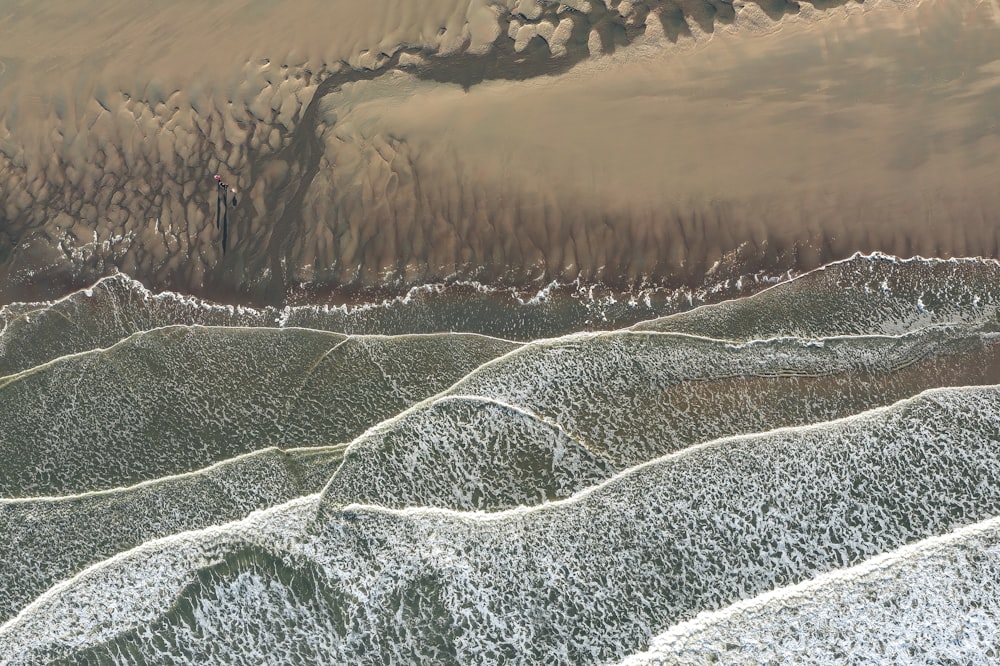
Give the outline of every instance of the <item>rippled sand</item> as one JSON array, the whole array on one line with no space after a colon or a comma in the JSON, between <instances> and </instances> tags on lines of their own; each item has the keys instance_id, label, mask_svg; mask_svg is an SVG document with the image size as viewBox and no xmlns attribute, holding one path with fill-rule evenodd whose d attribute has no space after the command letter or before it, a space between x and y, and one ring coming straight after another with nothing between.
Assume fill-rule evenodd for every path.
<instances>
[{"instance_id":1,"label":"rippled sand","mask_svg":"<svg viewBox=\"0 0 1000 666\"><path fill-rule=\"evenodd\" d=\"M120 269L151 285L233 300L280 302L295 284L346 294L432 282L451 276L522 285L537 278L625 283L645 279L671 285L711 283L723 274L805 268L864 249L904 254L997 256L1000 71L1000 9L993 0L843 3L577 2L561 5L527 2L309 2L284 5L179 2L168 6L104 1L84 9L53 2L10 3L0 27L0 300L54 294ZM214 202L214 173L241 190L223 256Z\"/></svg>"}]
</instances>

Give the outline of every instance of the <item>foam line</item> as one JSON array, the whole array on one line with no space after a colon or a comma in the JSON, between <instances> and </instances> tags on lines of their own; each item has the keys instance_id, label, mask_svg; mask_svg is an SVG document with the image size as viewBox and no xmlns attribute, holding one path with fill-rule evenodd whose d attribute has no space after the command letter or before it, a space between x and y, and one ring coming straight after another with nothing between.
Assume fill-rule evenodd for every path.
<instances>
[{"instance_id":1,"label":"foam line","mask_svg":"<svg viewBox=\"0 0 1000 666\"><path fill-rule=\"evenodd\" d=\"M345 451L347 444L337 444L335 445L311 447L292 447L286 448L268 447L216 462L208 466L197 470L145 480L131 485L72 494L53 496L40 496L9 498L0 498L0 506L7 505L50 503L70 502L82 499L113 496L144 488L152 488L160 484L187 479L193 479L236 462L272 452L277 453L329 452Z\"/></svg>"},{"instance_id":2,"label":"foam line","mask_svg":"<svg viewBox=\"0 0 1000 666\"><path fill-rule=\"evenodd\" d=\"M598 498L594 489L583 490L569 499L532 509L519 508L493 514L458 512L439 509L415 509L393 510L369 506L348 507L325 522L310 525L312 510L311 506L299 517L286 521L281 518L281 510L259 515L274 517L275 524L258 528L245 521L234 523L221 531L209 530L175 541L163 541L166 554L175 544L198 549L208 548L215 553L228 547L239 548L241 543L267 543L270 538L288 545L270 547L277 554L287 547L289 557L303 557L321 567L329 567L327 575L348 589L348 598L359 600L373 613L389 613L384 620L391 623L395 605L371 606L360 596L352 596L356 588L359 595L371 585L372 603L392 602L385 595L409 584L414 584L429 573L452 594L458 595L457 606L443 606L446 613L459 613L461 608L472 608L470 621L477 631L463 636L466 648L471 650L489 637L505 637L510 626L475 624L485 618L515 620L503 614L518 606L505 597L495 596L502 589L525 603L532 604L528 609L542 609L555 604L567 612L574 609L585 614L590 622L599 622L610 631L613 626L604 622L614 612L614 630L628 637L628 647L645 632L673 618L673 623L714 603L725 601L732 603L738 596L741 583L748 579L739 572L723 568L721 574L725 581L725 593L720 597L710 595L701 600L697 581L704 581L694 572L684 580L695 587L690 600L676 598L673 591L666 595L677 606L660 610L659 602L634 609L642 616L633 619L629 608L606 607L600 604L581 609L573 605L574 599L594 599L594 590L586 587L604 580L606 595L600 595L601 603L614 603L618 596L636 594L637 590L616 587L608 576L623 585L637 576L651 581L655 571L632 571L628 563L640 561L639 543L621 544L614 540L604 544L599 524L595 535L581 528L592 521L601 522L601 516L612 507L625 514L606 516L607 525L617 525L631 511L639 511L642 516L650 515L650 507L642 506L641 498L653 493L648 502L667 511L653 517L646 528L666 530L658 543L659 531L642 541L639 534L630 533L626 540L636 540L665 549L662 539L672 532L666 528L686 512L682 499L698 499L686 492L691 488L679 482L708 472L694 464L675 470L673 461L690 462L693 451L662 458L663 477L649 473L648 465L638 466L599 487L602 493ZM810 463L816 445L828 440L817 429L845 426L846 441L829 442L836 445L825 460L827 465L842 461L840 454L849 454L858 445L876 455L869 462L868 476L857 477L876 483L869 488L874 494L860 498L859 510L869 505L864 502L897 497L898 489L885 495L882 489L895 487L878 483L883 442L894 441L901 446L889 455L909 460L916 444L913 438L914 432L899 432L895 440L866 441L872 433L869 427L849 428L860 419L869 418L878 438L886 434L877 428L911 425L930 437L929 442L936 442L935 435L944 435L945 448L937 451L948 466L948 473L941 481L943 490L963 488L963 467L969 461L965 456L978 451L989 456L989 474L996 475L997 462L989 443L989 433L977 430L976 413L989 411L997 399L998 388L993 386L935 390L922 393L920 397L897 403L890 409L899 409L896 420L884 418L888 413L886 408L820 425L775 430L767 434L781 441L798 442L806 435L818 435L811 444L801 443L801 456L793 455L790 460L795 484L786 492L766 493L758 499L777 498L779 514L782 507L793 512L787 516L781 513L778 523L767 525L767 530L780 530L782 521L803 520L796 512L798 494L808 488L816 479L810 475ZM775 575L787 570L796 577L828 571L835 566L844 549L837 546L840 541L829 542L824 540L822 525L811 525L803 535L806 561L800 561L798 567L771 564L766 557L763 565L746 551L759 524L748 523L735 535L726 552L743 562L760 576L753 578L752 590L759 591ZM923 499L928 502L926 516L910 514L912 519L920 518L918 531L922 536L944 528L953 515L929 496L907 499L923 506ZM113 631L118 632L162 614L163 608L147 598L128 601L136 607L127 612ZM936 430L930 425L906 420L927 418L925 411L908 417L905 409L918 400L932 413L949 416L942 424L946 430ZM154 566L156 560L144 561L143 556L159 551L147 544L134 551L137 559L129 561L122 571L134 578L147 566ZM561 529L571 529L580 541L560 542L554 551L537 550L535 539L550 531L553 539L562 539ZM608 568L576 559L580 547L596 548L594 553L619 563L624 570ZM741 503L732 518L745 509L740 498L714 492L710 483L702 488L719 508L733 502ZM616 646L623 646L612 634L590 635L596 649L609 651L601 654L612 654ZM186 585L190 568L202 566L183 564L183 571L171 572L170 590L177 590L176 585ZM910 533L909 528L900 524L884 535L893 546ZM853 479L848 468L844 477L834 479L826 487L827 492L835 492ZM740 440L747 453L753 453L755 442L765 434L760 433L730 440ZM722 456L714 459L714 466L731 471L730 476L739 477L738 471L730 468L735 461ZM507 557L527 557L525 569L508 570ZM548 654L548 648L532 640L523 646L534 654ZM994 488L980 486L984 500L994 504L999 500ZM838 536L849 540L864 534L862 526L854 525L849 532ZM780 470L765 464L758 472L759 481ZM5 625L0 634L7 640L15 640L14 625ZM567 637L574 631L574 627L545 624ZM547 576L557 577L551 589L536 589L535 584L548 580ZM664 552L687 553L680 540ZM964 495L963 503L971 509L977 508L975 496ZM759 544L765 556L780 544ZM727 526L714 525L712 533L721 538ZM494 561L485 555L498 548L499 561ZM184 556L182 548L173 555L186 561L196 553ZM847 509L855 505L851 499L844 497L842 508ZM642 482L642 478L661 484L652 489ZM74 595L87 594L85 581L80 581L82 586ZM757 463L766 462L768 452L763 449ZM930 460L917 463L917 470L934 462ZM545 596L552 592L558 592L554 603ZM862 554L868 546L877 548L878 544L860 544ZM484 610L476 607L476 598L489 608ZM562 587L578 580L583 587ZM554 553L560 556L555 562L545 558ZM488 587L481 592L485 597L477 596L480 584ZM668 558L660 564L669 568L672 562ZM937 486L932 482L924 489L928 492ZM95 582L101 569L92 569ZM18 624L29 621L28 616L22 615ZM160 586L156 592L171 596ZM210 565L215 556L204 555ZM853 555L847 561L856 561L860 555ZM840 516L837 521L846 521L850 516ZM106 589L108 594L117 594L116 589ZM55 601L46 593L41 599ZM572 518L582 524L566 523ZM817 559L813 561L808 554L813 552ZM364 625L365 617L355 618ZM971 399L977 391L980 400ZM475 581L475 587L468 587L469 581ZM16 641L28 640L25 634ZM779 451L775 464L782 459ZM949 422L956 429L947 430ZM670 585L663 589L677 591ZM625 480L636 480L630 486ZM725 557L717 564L726 564ZM386 577L386 568L393 573ZM69 591L60 587L60 594ZM589 516L587 511L598 512Z\"/></svg>"},{"instance_id":3,"label":"foam line","mask_svg":"<svg viewBox=\"0 0 1000 666\"><path fill-rule=\"evenodd\" d=\"M857 414L819 423L775 428L767 431L729 436L694 444L683 449L632 466L617 473L613 477L595 485L579 491L570 497L531 507L524 506L493 512L465 512L436 507L420 507L397 509L367 504L347 505L344 510L358 509L390 515L404 516L427 515L486 522L507 520L524 514L548 511L558 511L561 507L580 503L594 494L604 492L639 472L672 461L681 460L707 450L723 448L735 442L753 441L784 434L820 432L878 417L890 413L908 405L916 404L924 399L968 392L974 393L989 390L1000 391L1000 385L984 386L942 387L925 390L911 397L900 400L890 405L874 408Z\"/></svg>"},{"instance_id":4,"label":"foam line","mask_svg":"<svg viewBox=\"0 0 1000 666\"><path fill-rule=\"evenodd\" d=\"M749 599L741 600L723 609L703 612L691 619L677 624L653 638L648 651L631 655L621 662L619 666L638 666L642 664L681 663L707 658L709 654L675 652L689 638L711 633L716 625L725 625L746 616L759 617L770 610L777 615L782 607L793 607L798 603L812 601L816 604L823 604L823 595L834 588L838 591L859 584L866 576L883 571L890 571L961 545L965 541L979 537L995 540L1000 529L1000 517L995 517L980 522L960 527L952 532L928 538L873 557L856 566L832 570L796 584L777 588ZM752 659L755 655L738 655L744 659ZM758 641L759 637L755 636L749 642Z\"/></svg>"}]
</instances>

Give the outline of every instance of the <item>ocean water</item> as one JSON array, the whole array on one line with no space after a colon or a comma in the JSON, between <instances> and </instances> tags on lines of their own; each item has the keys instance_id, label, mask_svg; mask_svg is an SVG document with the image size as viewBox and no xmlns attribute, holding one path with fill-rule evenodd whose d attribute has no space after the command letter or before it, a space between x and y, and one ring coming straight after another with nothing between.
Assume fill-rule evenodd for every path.
<instances>
[{"instance_id":1,"label":"ocean water","mask_svg":"<svg viewBox=\"0 0 1000 666\"><path fill-rule=\"evenodd\" d=\"M998 314L1000 264L977 259L947 261L858 255L743 297L700 305L687 299L613 304L609 317L583 318L580 296L554 290L544 299L470 298L467 287L427 289L431 297L328 308L257 309L222 306L176 294L153 294L122 274L53 302L10 304L0 316L0 578L0 664L258 663L757 663L775 660L991 662L996 657L1000 490L1000 374Z\"/></svg>"},{"instance_id":2,"label":"ocean water","mask_svg":"<svg viewBox=\"0 0 1000 666\"><path fill-rule=\"evenodd\" d=\"M130 487L55 498L0 499L0 528L7 537L0 545L0 558L5 564L0 570L0 614L5 620L52 585L92 564L153 539L244 517L252 512L321 490L342 461L344 446L282 450L267 448L191 473L158 479Z\"/></svg>"},{"instance_id":3,"label":"ocean water","mask_svg":"<svg viewBox=\"0 0 1000 666\"><path fill-rule=\"evenodd\" d=\"M110 488L191 470L267 446L293 447L327 445L350 441L371 424L445 388L476 366L516 346L501 340L467 335L375 337L353 337L299 329L184 327L162 328L135 334L109 348L67 356L0 380L0 409L4 426L0 447L6 460L0 479L0 492L6 495L55 495Z\"/></svg>"},{"instance_id":4,"label":"ocean water","mask_svg":"<svg viewBox=\"0 0 1000 666\"><path fill-rule=\"evenodd\" d=\"M717 612L707 612L655 638L649 651L628 657L621 666L647 664L696 664L714 661L751 664L779 661L843 662L851 659L900 663L983 663L997 660L998 605L998 520L993 518L938 537L929 538L845 570L839 570Z\"/></svg>"}]
</instances>

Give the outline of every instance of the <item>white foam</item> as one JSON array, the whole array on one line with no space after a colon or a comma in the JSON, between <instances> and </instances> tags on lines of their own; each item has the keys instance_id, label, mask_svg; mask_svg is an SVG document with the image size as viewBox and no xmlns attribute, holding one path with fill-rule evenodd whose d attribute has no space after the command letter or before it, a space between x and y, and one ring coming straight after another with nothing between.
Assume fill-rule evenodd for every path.
<instances>
[{"instance_id":1,"label":"white foam","mask_svg":"<svg viewBox=\"0 0 1000 666\"><path fill-rule=\"evenodd\" d=\"M71 494L119 486L198 468L263 447L342 443L409 405L439 392L483 362L516 346L501 340L468 334L388 336L352 336L296 328L276 329L223 327L173 326L133 335L107 349L73 354L0 380L0 411L6 426L0 436L0 448L8 452L5 494L14 496Z\"/></svg>"},{"instance_id":2,"label":"white foam","mask_svg":"<svg viewBox=\"0 0 1000 666\"><path fill-rule=\"evenodd\" d=\"M637 666L644 664L724 662L757 663L797 660L807 655L813 663L841 663L843 654L867 662L955 660L965 663L990 663L1000 631L1000 606L992 588L1000 583L1000 518L992 518L940 536L932 537L871 559L856 567L833 571L793 586L780 588L716 611L705 612L655 637L647 651L633 655L621 662L621 666Z\"/></svg>"},{"instance_id":3,"label":"white foam","mask_svg":"<svg viewBox=\"0 0 1000 666\"><path fill-rule=\"evenodd\" d=\"M148 544L56 588L0 630L0 647L24 658L62 655L152 621L200 568L251 543L285 562L316 567L317 583L337 596L336 611L341 633L321 638L329 661L350 662L373 649L400 660L434 641L449 641L459 661L498 659L508 647L520 659L536 663L608 661L644 645L651 635L707 610L858 562L911 540L951 531L958 514L976 522L1000 511L1000 459L991 439L999 412L1000 388L939 389L888 408L831 423L721 441L643 465L561 502L488 514L414 508L400 510L355 505L314 518L306 505L262 513L239 523ZM279 622L289 610L262 608L260 596L242 595L225 578L196 594L198 634L232 635L238 626L266 632L262 622ZM188 626L160 627L157 639L186 651ZM231 645L230 662L253 646ZM294 610L316 619L316 609L301 607ZM267 567L250 571L267 577Z\"/></svg>"},{"instance_id":4,"label":"white foam","mask_svg":"<svg viewBox=\"0 0 1000 666\"><path fill-rule=\"evenodd\" d=\"M0 524L7 539L0 542L0 621L8 619L42 591L93 563L152 539L180 532L236 520L256 510L319 490L342 459L343 446L311 449L265 450L228 460L196 472L153 480L130 487L66 497L0 500Z\"/></svg>"},{"instance_id":5,"label":"white foam","mask_svg":"<svg viewBox=\"0 0 1000 666\"><path fill-rule=\"evenodd\" d=\"M371 429L349 446L343 463L324 491L324 501L338 505L360 503L388 506L443 506L463 510L494 510L564 497L611 476L614 468L558 427L518 407L474 396L447 395Z\"/></svg>"},{"instance_id":6,"label":"white foam","mask_svg":"<svg viewBox=\"0 0 1000 666\"><path fill-rule=\"evenodd\" d=\"M905 333L931 324L988 322L996 319L1000 300L995 284L1000 272L1000 263L993 259L969 258L951 260L915 258L903 259L881 253L863 254L857 253L848 259L832 263L745 297L722 303L702 305L691 310L634 325L633 329L676 330L720 337L773 337L779 335L814 336L821 337L838 334ZM932 294L941 304L931 309L923 298Z\"/></svg>"}]
</instances>

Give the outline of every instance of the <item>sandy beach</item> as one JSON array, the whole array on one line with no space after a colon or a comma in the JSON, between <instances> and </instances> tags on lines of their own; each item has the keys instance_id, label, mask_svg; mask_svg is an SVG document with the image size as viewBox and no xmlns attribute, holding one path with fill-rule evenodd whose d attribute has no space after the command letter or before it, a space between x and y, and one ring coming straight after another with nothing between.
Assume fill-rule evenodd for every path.
<instances>
[{"instance_id":1,"label":"sandy beach","mask_svg":"<svg viewBox=\"0 0 1000 666\"><path fill-rule=\"evenodd\" d=\"M1000 210L1000 8L994 0L847 3L637 2L508 3L413 2L179 3L163 6L104 0L85 9L48 1L4 3L0 52L0 302L50 296L120 270L152 287L245 302L281 303L292 286L306 282L328 292L398 289L455 276L514 285L546 280L698 286L716 274L807 269L861 250L905 255L997 257ZM213 174L239 190L239 203L228 211L228 249L223 255Z\"/></svg>"}]
</instances>

